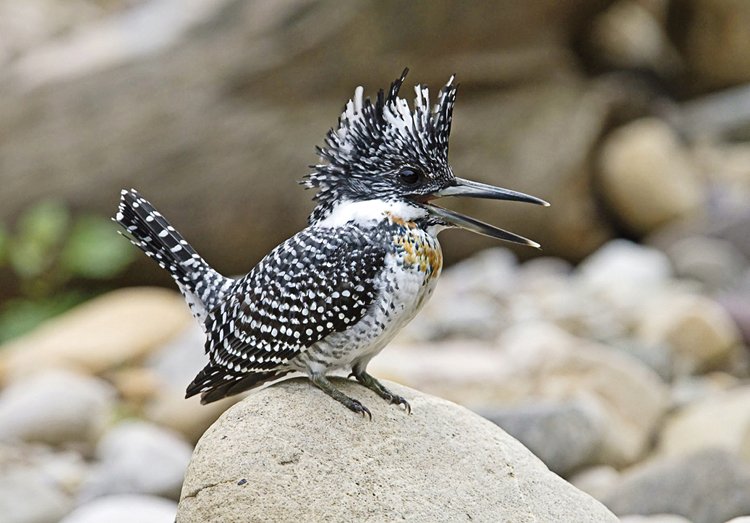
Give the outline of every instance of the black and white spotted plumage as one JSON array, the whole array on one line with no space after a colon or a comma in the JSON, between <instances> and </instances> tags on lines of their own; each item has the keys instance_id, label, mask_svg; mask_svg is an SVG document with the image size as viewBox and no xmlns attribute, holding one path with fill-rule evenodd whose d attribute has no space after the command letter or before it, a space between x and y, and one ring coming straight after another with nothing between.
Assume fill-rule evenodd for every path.
<instances>
[{"instance_id":1,"label":"black and white spotted plumage","mask_svg":"<svg viewBox=\"0 0 750 523\"><path fill-rule=\"evenodd\" d=\"M362 319L378 293L375 280L383 267L386 250L379 237L371 237L358 227L351 225L337 228L311 227L299 233L278 246L246 276L235 283L222 303L209 313L206 322L208 335L205 349L211 361L189 387L188 394L207 393L214 389L232 386L231 382L250 374L265 374L286 366L297 356L332 333L344 331Z\"/></svg>"},{"instance_id":2,"label":"black and white spotted plumage","mask_svg":"<svg viewBox=\"0 0 750 523\"><path fill-rule=\"evenodd\" d=\"M235 281L218 273L198 254L157 210L135 190L121 190L121 200L114 220L125 229L125 234L132 243L157 262L161 268L167 270L172 276L189 305L192 313L203 324L207 313L219 304Z\"/></svg>"},{"instance_id":3,"label":"black and white spotted plumage","mask_svg":"<svg viewBox=\"0 0 750 523\"><path fill-rule=\"evenodd\" d=\"M370 414L361 403L340 393L324 376L333 369L349 369L358 381L388 401L409 408L407 401L394 395L365 371L370 360L412 319L431 295L442 268L442 252L436 236L443 229L456 226L505 240L536 245L531 241L431 204L433 198L456 195L546 203L527 195L455 178L448 162L448 140L457 89L452 76L431 107L427 88L417 85L413 109L398 95L407 71L385 92L381 90L374 102L364 96L360 86L345 107L336 128L329 130L324 147L318 149L322 160L304 180L306 187L317 189L315 208L309 217L309 226L274 249L245 276L235 281L214 271L155 209L134 190L123 191L115 220L122 225L131 241L171 274L206 333L205 350L210 361L187 388L187 397L199 394L204 404L243 391L295 371L304 372L316 386L357 413Z\"/></svg>"}]
</instances>

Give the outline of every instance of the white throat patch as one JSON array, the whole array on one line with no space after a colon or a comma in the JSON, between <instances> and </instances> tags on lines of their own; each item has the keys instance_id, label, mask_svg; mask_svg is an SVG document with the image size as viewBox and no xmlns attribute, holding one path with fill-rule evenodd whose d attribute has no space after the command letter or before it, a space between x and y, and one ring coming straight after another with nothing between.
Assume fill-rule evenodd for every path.
<instances>
[{"instance_id":1,"label":"white throat patch","mask_svg":"<svg viewBox=\"0 0 750 523\"><path fill-rule=\"evenodd\" d=\"M382 220L386 215L390 214L406 221L411 221L427 216L427 211L419 206L396 200L386 200L376 199L356 202L346 201L337 204L326 218L315 224L322 227L338 227L350 222L365 222Z\"/></svg>"}]
</instances>

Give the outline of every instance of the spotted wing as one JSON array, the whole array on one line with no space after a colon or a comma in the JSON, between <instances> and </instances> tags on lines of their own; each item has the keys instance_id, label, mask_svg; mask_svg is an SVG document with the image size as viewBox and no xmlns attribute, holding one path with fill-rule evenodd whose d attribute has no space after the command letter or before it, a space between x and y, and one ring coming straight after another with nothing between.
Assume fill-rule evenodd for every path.
<instances>
[{"instance_id":1,"label":"spotted wing","mask_svg":"<svg viewBox=\"0 0 750 523\"><path fill-rule=\"evenodd\" d=\"M207 340L205 348L210 361L188 388L187 397L201 392L204 403L247 389L277 377L284 364L333 332L343 331L361 319L376 296L376 279L384 264L385 250L381 244L372 240L354 225L334 228L309 227L280 245L260 262L248 275L240 280L224 302L208 314L206 321Z\"/></svg>"}]
</instances>

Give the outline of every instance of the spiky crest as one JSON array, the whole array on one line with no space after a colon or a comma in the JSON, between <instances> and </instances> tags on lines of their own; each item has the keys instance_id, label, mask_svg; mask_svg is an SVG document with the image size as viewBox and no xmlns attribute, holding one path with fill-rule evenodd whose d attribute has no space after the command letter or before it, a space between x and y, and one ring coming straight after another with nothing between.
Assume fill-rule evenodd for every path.
<instances>
[{"instance_id":1,"label":"spiky crest","mask_svg":"<svg viewBox=\"0 0 750 523\"><path fill-rule=\"evenodd\" d=\"M314 198L318 203L310 218L311 224L329 215L336 203L343 201L358 201L371 198L396 198L402 195L398 186L389 178L403 166L416 166L436 182L452 176L447 159L449 138L457 88L454 84L455 74L440 91L437 104L430 108L428 87L415 85L415 96L413 111L406 100L397 96L408 72L406 68L400 77L392 83L387 95L381 88L374 103L363 96L364 90L361 86L355 89L354 97L348 101L338 121L338 126L327 133L325 145L317 149L323 163L311 166L314 170L303 182L306 187L319 189Z\"/></svg>"}]
</instances>

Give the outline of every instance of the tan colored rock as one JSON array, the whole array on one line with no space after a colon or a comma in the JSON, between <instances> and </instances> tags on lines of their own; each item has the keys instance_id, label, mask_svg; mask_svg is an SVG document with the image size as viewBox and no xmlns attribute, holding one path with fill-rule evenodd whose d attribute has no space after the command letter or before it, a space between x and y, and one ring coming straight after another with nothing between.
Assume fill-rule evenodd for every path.
<instances>
[{"instance_id":1,"label":"tan colored rock","mask_svg":"<svg viewBox=\"0 0 750 523\"><path fill-rule=\"evenodd\" d=\"M725 310L715 301L699 295L680 293L665 296L651 304L642 311L642 318L637 328L637 335L647 343L665 344L671 348L674 358L674 369L677 374L704 372L725 365L739 347L740 339L739 330Z\"/></svg>"},{"instance_id":2,"label":"tan colored rock","mask_svg":"<svg viewBox=\"0 0 750 523\"><path fill-rule=\"evenodd\" d=\"M602 499L608 490L614 486L619 480L620 474L617 470L610 466L600 465L584 469L567 479L576 487L598 499Z\"/></svg>"},{"instance_id":3,"label":"tan colored rock","mask_svg":"<svg viewBox=\"0 0 750 523\"><path fill-rule=\"evenodd\" d=\"M132 367L116 371L109 378L117 389L123 401L135 406L141 405L156 395L164 384L162 382L160 378L153 370L142 367Z\"/></svg>"},{"instance_id":4,"label":"tan colored rock","mask_svg":"<svg viewBox=\"0 0 750 523\"><path fill-rule=\"evenodd\" d=\"M186 327L192 319L182 297L176 292L155 288L131 288L114 291L85 303L58 317L47 322L29 334L5 344L0 349L0 381L33 373L45 368L56 367L66 367L90 373L97 373L140 360Z\"/></svg>"},{"instance_id":5,"label":"tan colored rock","mask_svg":"<svg viewBox=\"0 0 750 523\"><path fill-rule=\"evenodd\" d=\"M552 473L525 448L492 423L452 403L391 383L386 385L409 400L413 409L412 416L382 400L353 381L338 379L333 382L342 391L361 400L372 412L372 422L351 412L302 379L286 381L254 393L227 411L198 442L186 476L177 515L177 523L244 521L393 521L402 519L423 522L467 520L529 522L542 521L613 522L618 520L601 504Z\"/></svg>"},{"instance_id":6,"label":"tan colored rock","mask_svg":"<svg viewBox=\"0 0 750 523\"><path fill-rule=\"evenodd\" d=\"M695 451L712 448L722 448L750 462L750 386L745 386L721 393L715 394L702 401L697 402L675 412L668 417L659 437L658 452L667 456L685 455Z\"/></svg>"},{"instance_id":7,"label":"tan colored rock","mask_svg":"<svg viewBox=\"0 0 750 523\"><path fill-rule=\"evenodd\" d=\"M600 416L603 437L598 459L593 462L620 467L635 461L647 450L653 433L668 405L668 390L656 373L636 359L606 346L572 336L548 323L530 322L507 330L497 347L465 342L406 347L389 347L369 365L372 372L422 389L476 409L514 405L537 401L557 401L574 400L583 402Z\"/></svg>"},{"instance_id":8,"label":"tan colored rock","mask_svg":"<svg viewBox=\"0 0 750 523\"><path fill-rule=\"evenodd\" d=\"M600 186L606 200L618 219L635 233L646 234L669 221L694 215L701 211L703 203L702 187L699 176L685 150L680 144L675 132L663 121L653 118L643 118L626 125L613 132L605 141L599 157L599 172Z\"/></svg>"},{"instance_id":9,"label":"tan colored rock","mask_svg":"<svg viewBox=\"0 0 750 523\"><path fill-rule=\"evenodd\" d=\"M642 2L631 0L618 0L594 19L591 27L590 38L592 51L597 54L597 59L608 66L620 69L632 69L649 70L667 77L680 66L679 58L665 33L663 24L667 7L666 2Z\"/></svg>"}]
</instances>

